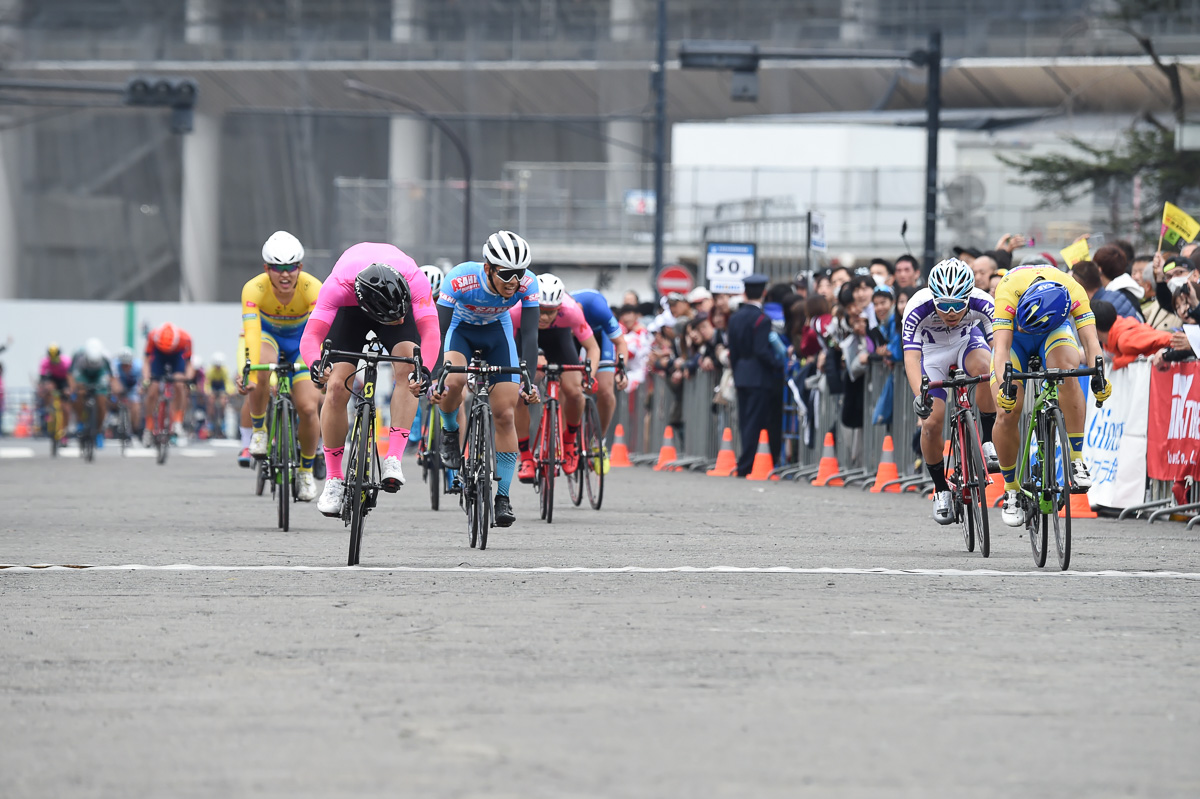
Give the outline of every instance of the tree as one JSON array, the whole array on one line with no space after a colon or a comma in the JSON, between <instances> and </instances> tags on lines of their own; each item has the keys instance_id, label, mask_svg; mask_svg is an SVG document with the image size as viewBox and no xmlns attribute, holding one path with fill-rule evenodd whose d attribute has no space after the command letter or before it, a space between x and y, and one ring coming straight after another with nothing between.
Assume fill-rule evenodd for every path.
<instances>
[{"instance_id":1,"label":"tree","mask_svg":"<svg viewBox=\"0 0 1200 799\"><path fill-rule=\"evenodd\" d=\"M1110 226L1114 232L1121 229L1122 198L1139 178L1143 195L1143 219L1132 220L1137 228L1155 221L1165 200L1180 205L1200 199L1200 152L1175 152L1175 125L1185 122L1186 110L1180 70L1189 68L1174 61L1164 60L1157 51L1152 40L1142 29L1142 22L1151 16L1179 13L1181 0L1115 0L1113 12L1100 20L1130 35L1166 80L1170 92L1172 124L1166 124L1150 112L1136 116L1112 149L1094 146L1074 136L1065 138L1072 148L1070 153L1027 157L1000 157L1001 161L1017 170L1021 181L1043 196L1040 208L1071 203L1088 194L1106 193L1110 201Z\"/></svg>"}]
</instances>

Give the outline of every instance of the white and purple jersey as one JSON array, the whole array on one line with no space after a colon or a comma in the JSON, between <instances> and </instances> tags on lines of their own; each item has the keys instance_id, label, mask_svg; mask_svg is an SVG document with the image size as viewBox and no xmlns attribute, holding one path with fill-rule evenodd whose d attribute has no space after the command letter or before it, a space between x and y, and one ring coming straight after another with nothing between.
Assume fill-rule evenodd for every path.
<instances>
[{"instance_id":1,"label":"white and purple jersey","mask_svg":"<svg viewBox=\"0 0 1200 799\"><path fill-rule=\"evenodd\" d=\"M500 322L506 331L511 333L512 327L508 312L513 306L537 307L539 292L537 278L530 271L522 278L518 290L511 298L505 298L487 288L487 279L483 264L476 262L465 262L453 268L442 280L437 305L454 308L452 324L464 323L475 325L484 325L494 322Z\"/></svg>"},{"instance_id":2,"label":"white and purple jersey","mask_svg":"<svg viewBox=\"0 0 1200 799\"><path fill-rule=\"evenodd\" d=\"M992 341L994 301L989 294L976 287L969 296L966 315L953 327L948 326L936 312L933 294L929 288L922 288L911 297L907 305L902 324L902 341L904 351L920 351L930 348L959 348L964 339L970 338L973 330L978 329L990 347Z\"/></svg>"}]
</instances>

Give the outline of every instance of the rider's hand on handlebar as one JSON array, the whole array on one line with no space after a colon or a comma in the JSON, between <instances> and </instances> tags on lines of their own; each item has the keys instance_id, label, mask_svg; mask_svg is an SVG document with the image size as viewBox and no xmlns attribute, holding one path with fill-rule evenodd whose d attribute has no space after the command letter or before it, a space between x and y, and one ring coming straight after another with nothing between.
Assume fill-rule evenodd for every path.
<instances>
[{"instance_id":1,"label":"rider's hand on handlebar","mask_svg":"<svg viewBox=\"0 0 1200 799\"><path fill-rule=\"evenodd\" d=\"M331 368L322 362L310 366L310 376L314 384L319 388L323 387L328 380L331 373ZM321 368L324 364L324 369Z\"/></svg>"},{"instance_id":2,"label":"rider's hand on handlebar","mask_svg":"<svg viewBox=\"0 0 1200 799\"><path fill-rule=\"evenodd\" d=\"M1016 406L1016 386L1010 383L1002 382L1000 385L997 397L997 406L1002 410L1009 414Z\"/></svg>"},{"instance_id":3,"label":"rider's hand on handlebar","mask_svg":"<svg viewBox=\"0 0 1200 799\"><path fill-rule=\"evenodd\" d=\"M928 419L932 412L933 407L932 402L926 395L919 394L914 397L913 407L917 416L923 420Z\"/></svg>"},{"instance_id":4,"label":"rider's hand on handlebar","mask_svg":"<svg viewBox=\"0 0 1200 799\"><path fill-rule=\"evenodd\" d=\"M235 373L233 376L234 384L236 389L240 395L244 396L250 392L251 388L248 383L244 378L242 373Z\"/></svg>"},{"instance_id":5,"label":"rider's hand on handlebar","mask_svg":"<svg viewBox=\"0 0 1200 799\"><path fill-rule=\"evenodd\" d=\"M1106 401L1111 397L1112 391L1112 383L1105 377L1103 380L1103 385L1098 389L1093 385L1093 391L1095 399L1098 403L1102 403Z\"/></svg>"}]
</instances>

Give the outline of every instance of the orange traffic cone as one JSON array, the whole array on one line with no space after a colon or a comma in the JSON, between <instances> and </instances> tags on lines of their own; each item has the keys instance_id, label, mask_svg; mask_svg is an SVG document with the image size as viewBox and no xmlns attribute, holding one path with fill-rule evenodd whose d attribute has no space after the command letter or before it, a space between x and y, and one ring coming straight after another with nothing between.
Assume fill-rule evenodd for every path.
<instances>
[{"instance_id":1,"label":"orange traffic cone","mask_svg":"<svg viewBox=\"0 0 1200 799\"><path fill-rule=\"evenodd\" d=\"M882 457L877 469L877 478L872 488L870 489L871 493L879 493L883 491L894 493L900 492L899 484L893 484L884 489L883 487L885 483L899 479L898 469L895 461L893 441L891 435L886 435L882 447Z\"/></svg>"},{"instance_id":2,"label":"orange traffic cone","mask_svg":"<svg viewBox=\"0 0 1200 799\"><path fill-rule=\"evenodd\" d=\"M1070 498L1070 511L1072 519L1098 518L1098 514L1092 510L1088 498L1088 494L1072 494ZM1059 517L1065 516L1063 510L1059 510Z\"/></svg>"},{"instance_id":3,"label":"orange traffic cone","mask_svg":"<svg viewBox=\"0 0 1200 799\"><path fill-rule=\"evenodd\" d=\"M629 458L627 446L624 437L624 432L623 425L618 423L615 428L614 439L613 445L609 457L609 467L630 467L633 465Z\"/></svg>"},{"instance_id":4,"label":"orange traffic cone","mask_svg":"<svg viewBox=\"0 0 1200 799\"><path fill-rule=\"evenodd\" d=\"M677 460L677 455L674 443L673 427L667 425L664 430L662 443L658 460L655 466L653 467L655 471L661 471L667 468L667 464Z\"/></svg>"},{"instance_id":5,"label":"orange traffic cone","mask_svg":"<svg viewBox=\"0 0 1200 799\"><path fill-rule=\"evenodd\" d=\"M31 436L33 423L32 414L27 404L22 404L13 435L17 438L27 438Z\"/></svg>"},{"instance_id":6,"label":"orange traffic cone","mask_svg":"<svg viewBox=\"0 0 1200 799\"><path fill-rule=\"evenodd\" d=\"M779 479L777 475L773 477L771 473L774 468L774 464L769 445L769 437L766 430L761 430L756 451L753 461L751 473L745 478L749 480L758 480Z\"/></svg>"},{"instance_id":7,"label":"orange traffic cone","mask_svg":"<svg viewBox=\"0 0 1200 799\"><path fill-rule=\"evenodd\" d=\"M840 477L830 481L830 477L840 471L834 448L834 441L832 432L827 432L824 440L822 457L819 463L818 474L811 484L815 486L840 486L845 485Z\"/></svg>"},{"instance_id":8,"label":"orange traffic cone","mask_svg":"<svg viewBox=\"0 0 1200 799\"><path fill-rule=\"evenodd\" d=\"M1005 492L1004 485L1004 479L1001 474L991 475L991 481L986 488L985 496L987 507L994 507L1001 498Z\"/></svg>"},{"instance_id":9,"label":"orange traffic cone","mask_svg":"<svg viewBox=\"0 0 1200 799\"><path fill-rule=\"evenodd\" d=\"M732 444L732 433L730 427L725 427L719 452L714 468L705 472L709 476L729 477L736 474L737 468L736 457Z\"/></svg>"}]
</instances>

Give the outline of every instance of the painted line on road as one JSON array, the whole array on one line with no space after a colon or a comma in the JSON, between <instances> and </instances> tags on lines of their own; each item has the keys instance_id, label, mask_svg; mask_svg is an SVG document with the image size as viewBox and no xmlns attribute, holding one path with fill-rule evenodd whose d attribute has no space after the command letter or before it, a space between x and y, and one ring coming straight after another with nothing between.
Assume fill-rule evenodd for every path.
<instances>
[{"instance_id":1,"label":"painted line on road","mask_svg":"<svg viewBox=\"0 0 1200 799\"><path fill-rule=\"evenodd\" d=\"M1010 572L995 570L848 568L741 567L727 566L695 567L688 566L668 567L480 567L468 566L446 567L378 566L236 565L207 565L185 564L155 565L131 564L121 565L57 564L0 564L0 570L17 572L77 570L82 571L168 571L175 572L198 571L221 572L357 572L532 574L645 574L854 575L941 577L1042 577L1047 578L1102 577L1200 580L1200 573L1164 571L1031 571Z\"/></svg>"},{"instance_id":2,"label":"painted line on road","mask_svg":"<svg viewBox=\"0 0 1200 799\"><path fill-rule=\"evenodd\" d=\"M7 448L0 448L0 459L15 459L30 458L34 457L34 449L26 447L11 447Z\"/></svg>"},{"instance_id":3,"label":"painted line on road","mask_svg":"<svg viewBox=\"0 0 1200 799\"><path fill-rule=\"evenodd\" d=\"M208 450L177 449L179 456L193 458L210 458L215 457L215 452Z\"/></svg>"}]
</instances>

